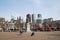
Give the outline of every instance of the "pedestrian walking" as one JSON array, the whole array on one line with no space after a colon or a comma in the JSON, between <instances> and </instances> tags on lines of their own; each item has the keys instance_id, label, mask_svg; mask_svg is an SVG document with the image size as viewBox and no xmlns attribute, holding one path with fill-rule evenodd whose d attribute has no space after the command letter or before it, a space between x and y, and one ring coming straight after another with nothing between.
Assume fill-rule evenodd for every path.
<instances>
[{"instance_id":1,"label":"pedestrian walking","mask_svg":"<svg viewBox=\"0 0 60 40\"><path fill-rule=\"evenodd\" d=\"M24 32L20 31L20 35L22 35L22 33Z\"/></svg>"},{"instance_id":2,"label":"pedestrian walking","mask_svg":"<svg viewBox=\"0 0 60 40\"><path fill-rule=\"evenodd\" d=\"M36 33L32 32L31 36L35 36L33 35Z\"/></svg>"}]
</instances>

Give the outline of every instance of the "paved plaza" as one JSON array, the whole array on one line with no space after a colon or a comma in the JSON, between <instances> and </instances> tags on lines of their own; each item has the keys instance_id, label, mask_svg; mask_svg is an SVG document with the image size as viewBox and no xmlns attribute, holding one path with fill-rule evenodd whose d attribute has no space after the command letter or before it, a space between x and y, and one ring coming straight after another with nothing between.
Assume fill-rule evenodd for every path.
<instances>
[{"instance_id":1,"label":"paved plaza","mask_svg":"<svg viewBox=\"0 0 60 40\"><path fill-rule=\"evenodd\" d=\"M55 31L51 32L35 32L35 35L33 36L31 36L31 32L29 33L30 32L25 32L21 35L20 36L19 32L0 32L0 40L60 40L60 31Z\"/></svg>"}]
</instances>

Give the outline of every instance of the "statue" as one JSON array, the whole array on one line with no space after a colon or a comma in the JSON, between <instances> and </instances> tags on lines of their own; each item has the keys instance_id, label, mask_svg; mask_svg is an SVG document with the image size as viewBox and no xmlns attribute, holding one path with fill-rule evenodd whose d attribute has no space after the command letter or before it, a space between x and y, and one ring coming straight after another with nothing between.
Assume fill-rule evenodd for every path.
<instances>
[{"instance_id":1,"label":"statue","mask_svg":"<svg viewBox=\"0 0 60 40\"><path fill-rule=\"evenodd\" d=\"M31 32L30 28L30 24L28 22L27 24L27 32Z\"/></svg>"}]
</instances>

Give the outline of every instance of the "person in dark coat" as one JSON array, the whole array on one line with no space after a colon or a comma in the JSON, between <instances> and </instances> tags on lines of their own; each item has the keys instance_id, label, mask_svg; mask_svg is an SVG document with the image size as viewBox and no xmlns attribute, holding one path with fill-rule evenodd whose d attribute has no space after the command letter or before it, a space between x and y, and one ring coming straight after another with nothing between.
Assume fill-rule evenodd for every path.
<instances>
[{"instance_id":1,"label":"person in dark coat","mask_svg":"<svg viewBox=\"0 0 60 40\"><path fill-rule=\"evenodd\" d=\"M20 31L20 35L24 32Z\"/></svg>"},{"instance_id":2,"label":"person in dark coat","mask_svg":"<svg viewBox=\"0 0 60 40\"><path fill-rule=\"evenodd\" d=\"M32 32L31 36L35 36L33 35L36 33Z\"/></svg>"}]
</instances>

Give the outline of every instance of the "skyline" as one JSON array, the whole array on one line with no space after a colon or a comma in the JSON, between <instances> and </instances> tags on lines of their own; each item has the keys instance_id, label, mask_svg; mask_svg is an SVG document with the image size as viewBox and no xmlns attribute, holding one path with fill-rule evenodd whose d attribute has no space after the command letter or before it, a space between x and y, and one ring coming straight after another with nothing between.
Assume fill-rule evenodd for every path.
<instances>
[{"instance_id":1,"label":"skyline","mask_svg":"<svg viewBox=\"0 0 60 40\"><path fill-rule=\"evenodd\" d=\"M60 20L60 7L59 3L60 5L60 0L0 0L0 17L3 17L7 19L8 20L12 19L11 18L11 14L12 15L16 17L21 16L25 21L26 19L26 14L42 14L42 19L51 18L53 18L55 20Z\"/></svg>"}]
</instances>

